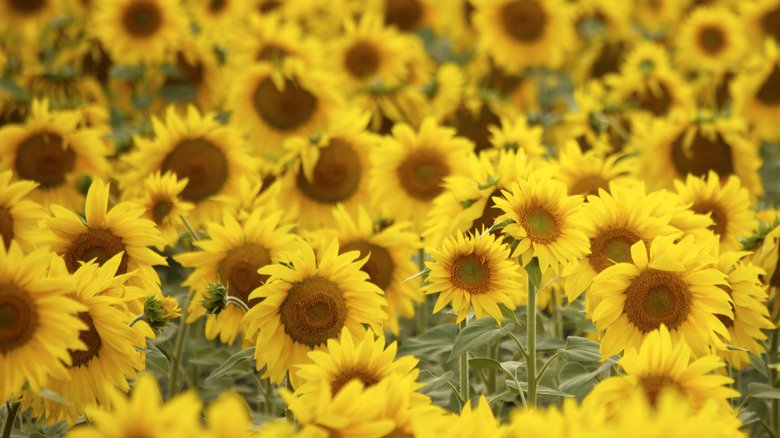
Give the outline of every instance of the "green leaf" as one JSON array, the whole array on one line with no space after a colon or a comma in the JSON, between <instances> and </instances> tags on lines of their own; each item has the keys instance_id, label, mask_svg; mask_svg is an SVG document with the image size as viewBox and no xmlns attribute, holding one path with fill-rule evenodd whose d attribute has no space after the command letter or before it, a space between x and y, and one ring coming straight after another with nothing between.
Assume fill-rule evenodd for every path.
<instances>
[{"instance_id":1,"label":"green leaf","mask_svg":"<svg viewBox=\"0 0 780 438\"><path fill-rule=\"evenodd\" d=\"M513 376L517 376L518 370L525 367L525 362L515 361L506 361L500 363L502 369Z\"/></svg>"},{"instance_id":2,"label":"green leaf","mask_svg":"<svg viewBox=\"0 0 780 438\"><path fill-rule=\"evenodd\" d=\"M45 435L39 432L34 432L29 435L29 438L47 438L47 435Z\"/></svg>"},{"instance_id":3,"label":"green leaf","mask_svg":"<svg viewBox=\"0 0 780 438\"><path fill-rule=\"evenodd\" d=\"M743 351L747 352L750 351L746 349L741 347L734 346L729 344L725 344L725 345L728 350L735 351Z\"/></svg>"},{"instance_id":4,"label":"green leaf","mask_svg":"<svg viewBox=\"0 0 780 438\"><path fill-rule=\"evenodd\" d=\"M767 366L762 356L756 355L753 353L748 353L753 370L754 369L758 371L762 375L766 378L768 378Z\"/></svg>"},{"instance_id":5,"label":"green leaf","mask_svg":"<svg viewBox=\"0 0 780 438\"><path fill-rule=\"evenodd\" d=\"M458 334L447 362L448 362L469 351L473 350L494 340L502 338L512 331L514 324L507 324L503 327L499 327L495 319L491 317L487 317L473 321L468 325Z\"/></svg>"},{"instance_id":6,"label":"green leaf","mask_svg":"<svg viewBox=\"0 0 780 438\"><path fill-rule=\"evenodd\" d=\"M439 388L443 387L447 382L452 380L455 376L454 371L448 371L441 376L437 377L427 370L422 370L420 374L421 379L417 380L425 385L417 391L424 394L429 394Z\"/></svg>"},{"instance_id":7,"label":"green leaf","mask_svg":"<svg viewBox=\"0 0 780 438\"><path fill-rule=\"evenodd\" d=\"M457 336L457 326L454 324L445 324L431 328L421 335L414 338L403 341L398 349L397 356L413 355L419 358L424 358L434 360L435 356L448 352L454 343Z\"/></svg>"},{"instance_id":8,"label":"green leaf","mask_svg":"<svg viewBox=\"0 0 780 438\"><path fill-rule=\"evenodd\" d=\"M70 403L63 398L58 394L50 390L43 388L40 393L40 396L56 402L61 404L65 406L70 406Z\"/></svg>"},{"instance_id":9,"label":"green leaf","mask_svg":"<svg viewBox=\"0 0 780 438\"><path fill-rule=\"evenodd\" d=\"M173 103L193 101L198 98L198 92L196 88L186 84L164 84L159 90L160 96L167 102Z\"/></svg>"},{"instance_id":10,"label":"green leaf","mask_svg":"<svg viewBox=\"0 0 780 438\"><path fill-rule=\"evenodd\" d=\"M612 365L608 363L604 363L594 370L587 368L579 362L571 362L564 365L559 372L559 390L579 396L583 396L587 394L597 382L597 377Z\"/></svg>"},{"instance_id":11,"label":"green leaf","mask_svg":"<svg viewBox=\"0 0 780 438\"><path fill-rule=\"evenodd\" d=\"M569 336L563 349L558 350L559 356L569 361L580 362L596 362L602 359L602 356L599 352L599 343L590 339L574 336Z\"/></svg>"},{"instance_id":12,"label":"green leaf","mask_svg":"<svg viewBox=\"0 0 780 438\"><path fill-rule=\"evenodd\" d=\"M559 338L551 336L543 336L537 338L537 343L536 347L537 351L543 351L556 350L560 349L564 347L564 341Z\"/></svg>"},{"instance_id":13,"label":"green leaf","mask_svg":"<svg viewBox=\"0 0 780 438\"><path fill-rule=\"evenodd\" d=\"M403 280L402 283L404 283L421 276L427 275L427 274L432 270L426 266L425 268L424 268L419 272Z\"/></svg>"},{"instance_id":14,"label":"green leaf","mask_svg":"<svg viewBox=\"0 0 780 438\"><path fill-rule=\"evenodd\" d=\"M522 324L513 310L509 309L506 305L499 303L498 305L501 311L503 316L507 319L511 320L514 323L519 327L523 326L522 325Z\"/></svg>"},{"instance_id":15,"label":"green leaf","mask_svg":"<svg viewBox=\"0 0 780 438\"><path fill-rule=\"evenodd\" d=\"M236 367L248 362L253 356L255 351L255 347L253 347L241 351L231 356L228 360L215 370L206 378L206 382L210 381L225 375Z\"/></svg>"},{"instance_id":16,"label":"green leaf","mask_svg":"<svg viewBox=\"0 0 780 438\"><path fill-rule=\"evenodd\" d=\"M780 400L780 390L771 386L770 385L756 382L752 382L748 384L748 395L754 398L771 399L776 399Z\"/></svg>"},{"instance_id":17,"label":"green leaf","mask_svg":"<svg viewBox=\"0 0 780 438\"><path fill-rule=\"evenodd\" d=\"M487 368L499 370L499 371L503 371L504 369L500 363L494 359L490 358L472 358L474 359L469 359L468 363L470 367L482 369Z\"/></svg>"},{"instance_id":18,"label":"green leaf","mask_svg":"<svg viewBox=\"0 0 780 438\"><path fill-rule=\"evenodd\" d=\"M536 293L541 290L541 283L542 275L538 259L534 256L529 263L524 267L527 273L531 282L536 289ZM519 261L522 263L522 260Z\"/></svg>"},{"instance_id":19,"label":"green leaf","mask_svg":"<svg viewBox=\"0 0 780 438\"><path fill-rule=\"evenodd\" d=\"M146 353L146 362L148 366L157 370L163 374L164 376L168 376L170 371L169 364L169 359L152 343L147 344L148 349L142 349L142 351Z\"/></svg>"},{"instance_id":20,"label":"green leaf","mask_svg":"<svg viewBox=\"0 0 780 438\"><path fill-rule=\"evenodd\" d=\"M31 98L29 92L14 81L14 80L9 77L2 77L0 80L0 88L10 95L13 100L19 102L28 102Z\"/></svg>"},{"instance_id":21,"label":"green leaf","mask_svg":"<svg viewBox=\"0 0 780 438\"><path fill-rule=\"evenodd\" d=\"M537 394L542 395L556 396L563 397L573 397L573 395L544 386L540 385L537 388ZM506 380L505 385L511 390L516 393L517 391L517 386L513 380ZM521 390L527 393L528 388L527 386L527 382L519 382Z\"/></svg>"},{"instance_id":22,"label":"green leaf","mask_svg":"<svg viewBox=\"0 0 780 438\"><path fill-rule=\"evenodd\" d=\"M109 69L109 76L115 79L132 81L140 79L143 75L143 67L139 66L121 65L112 65Z\"/></svg>"},{"instance_id":23,"label":"green leaf","mask_svg":"<svg viewBox=\"0 0 780 438\"><path fill-rule=\"evenodd\" d=\"M502 222L495 223L487 230L478 237L482 237L496 230L501 229L514 222L514 221L510 219L511 220L500 221Z\"/></svg>"}]
</instances>

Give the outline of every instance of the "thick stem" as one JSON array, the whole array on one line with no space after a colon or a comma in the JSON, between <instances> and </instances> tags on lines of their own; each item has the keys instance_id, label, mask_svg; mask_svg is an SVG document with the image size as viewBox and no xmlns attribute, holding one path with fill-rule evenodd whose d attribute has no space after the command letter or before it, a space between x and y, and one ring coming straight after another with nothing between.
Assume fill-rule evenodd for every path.
<instances>
[{"instance_id":1,"label":"thick stem","mask_svg":"<svg viewBox=\"0 0 780 438\"><path fill-rule=\"evenodd\" d=\"M773 433L776 438L780 432L780 400L773 399L771 403L771 425ZM774 330L771 335L771 341L768 359L771 364L776 359L778 351L778 330ZM778 374L776 367L770 367L769 374L770 383L774 386L777 380Z\"/></svg>"},{"instance_id":2,"label":"thick stem","mask_svg":"<svg viewBox=\"0 0 780 438\"><path fill-rule=\"evenodd\" d=\"M177 393L179 381L178 383L179 370L181 366L181 361L183 353L185 341L189 328L189 324L186 323L184 316L182 316L180 322L179 330L177 333L176 341L173 354L171 360L168 395L169 399ZM187 315L189 301L185 299L185 305L182 311L182 315Z\"/></svg>"},{"instance_id":3,"label":"thick stem","mask_svg":"<svg viewBox=\"0 0 780 438\"><path fill-rule=\"evenodd\" d=\"M10 438L11 434L16 417L21 407L21 403L17 402L11 403L7 402L6 405L7 411L7 415L3 429L2 434L2 438Z\"/></svg>"},{"instance_id":4,"label":"thick stem","mask_svg":"<svg viewBox=\"0 0 780 438\"><path fill-rule=\"evenodd\" d=\"M294 425L295 423L295 418L294 413L290 410L288 405L286 412L286 418L288 422ZM288 370L286 386L288 391L290 391L290 394L294 392L293 386L292 386L290 373Z\"/></svg>"},{"instance_id":5,"label":"thick stem","mask_svg":"<svg viewBox=\"0 0 780 438\"><path fill-rule=\"evenodd\" d=\"M536 305L536 289L531 280L529 274L527 285L528 290L527 331L527 338L526 349L528 357L526 366L527 370L528 398L528 406L535 406L537 401L536 358L536 316L537 312Z\"/></svg>"},{"instance_id":6,"label":"thick stem","mask_svg":"<svg viewBox=\"0 0 780 438\"><path fill-rule=\"evenodd\" d=\"M469 399L469 375L468 352L464 352L459 359L460 389L460 398L464 401L461 407L461 411ZM461 332L467 327L467 320L464 318L459 324L459 331Z\"/></svg>"}]
</instances>

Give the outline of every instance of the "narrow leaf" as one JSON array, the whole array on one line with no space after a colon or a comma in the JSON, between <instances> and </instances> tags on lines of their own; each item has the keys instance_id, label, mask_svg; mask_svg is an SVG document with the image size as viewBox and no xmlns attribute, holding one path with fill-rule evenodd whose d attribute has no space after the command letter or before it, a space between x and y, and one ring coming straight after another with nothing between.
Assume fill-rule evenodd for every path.
<instances>
[{"instance_id":1,"label":"narrow leaf","mask_svg":"<svg viewBox=\"0 0 780 438\"><path fill-rule=\"evenodd\" d=\"M512 331L514 324L508 324L500 328L495 319L490 317L475 320L472 322L458 334L449 357L448 362L467 352L490 342L496 339L502 338Z\"/></svg>"},{"instance_id":2,"label":"narrow leaf","mask_svg":"<svg viewBox=\"0 0 780 438\"><path fill-rule=\"evenodd\" d=\"M599 343L590 339L574 336L569 336L563 349L558 350L559 356L569 361L582 362L596 362L603 358L599 351Z\"/></svg>"},{"instance_id":3,"label":"narrow leaf","mask_svg":"<svg viewBox=\"0 0 780 438\"><path fill-rule=\"evenodd\" d=\"M70 403L63 398L58 394L45 388L41 390L40 395L41 397L49 399L66 406L70 406Z\"/></svg>"},{"instance_id":4,"label":"narrow leaf","mask_svg":"<svg viewBox=\"0 0 780 438\"><path fill-rule=\"evenodd\" d=\"M236 367L250 360L253 356L255 351L255 347L252 347L246 350L243 350L233 355L224 363L210 374L206 379L207 382L220 377L224 375Z\"/></svg>"},{"instance_id":5,"label":"narrow leaf","mask_svg":"<svg viewBox=\"0 0 780 438\"><path fill-rule=\"evenodd\" d=\"M442 387L447 384L447 382L452 380L455 375L453 371L448 371L443 375L438 377L434 375L427 370L423 370L419 376L425 377L419 381L426 384L417 391L424 394L429 394L437 389ZM424 375L425 372L428 375Z\"/></svg>"},{"instance_id":6,"label":"narrow leaf","mask_svg":"<svg viewBox=\"0 0 780 438\"><path fill-rule=\"evenodd\" d=\"M161 372L164 376L168 376L170 371L169 364L169 359L154 345L148 342L147 347L149 348L141 350L146 353L146 363L149 368L153 368Z\"/></svg>"},{"instance_id":7,"label":"narrow leaf","mask_svg":"<svg viewBox=\"0 0 780 438\"><path fill-rule=\"evenodd\" d=\"M514 323L519 327L523 326L514 311L510 309L503 304L499 303L499 307L501 311L504 318L508 319Z\"/></svg>"},{"instance_id":8,"label":"narrow leaf","mask_svg":"<svg viewBox=\"0 0 780 438\"><path fill-rule=\"evenodd\" d=\"M537 394L564 397L573 397L573 395L544 386L540 385L537 388ZM517 386L514 381L510 380L505 381L506 386L514 392L517 392ZM528 389L527 382L520 382L520 388L523 392L527 392Z\"/></svg>"}]
</instances>

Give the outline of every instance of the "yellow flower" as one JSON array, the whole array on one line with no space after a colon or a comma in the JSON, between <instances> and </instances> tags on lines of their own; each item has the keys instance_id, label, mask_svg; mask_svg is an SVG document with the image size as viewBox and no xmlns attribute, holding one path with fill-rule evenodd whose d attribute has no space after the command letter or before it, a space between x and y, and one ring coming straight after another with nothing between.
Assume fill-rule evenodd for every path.
<instances>
[{"instance_id":1,"label":"yellow flower","mask_svg":"<svg viewBox=\"0 0 780 438\"><path fill-rule=\"evenodd\" d=\"M744 32L743 24L735 13L724 6L716 7L697 7L681 26L676 42L678 50L675 54L676 61L689 70L715 72L738 68L747 51L747 39Z\"/></svg>"},{"instance_id":2,"label":"yellow flower","mask_svg":"<svg viewBox=\"0 0 780 438\"><path fill-rule=\"evenodd\" d=\"M273 382L281 382L287 372L293 366L312 362L307 354L311 349L324 350L328 339L337 338L345 326L356 337L360 337L364 323L379 331L386 315L382 309L386 304L382 290L368 280L368 274L359 270L364 261L355 262L360 252L354 251L338 255L338 243L334 238L326 249L318 253L316 260L312 247L302 242L296 252L286 253L288 264L275 264L264 266L258 271L260 275L269 275L269 280L249 295L250 299L263 299L243 316L248 332L258 332L255 353L258 370L267 367L263 377L268 377Z\"/></svg>"},{"instance_id":3,"label":"yellow flower","mask_svg":"<svg viewBox=\"0 0 780 438\"><path fill-rule=\"evenodd\" d=\"M724 414L729 414L732 410L727 398L739 397L739 392L727 386L734 380L728 377L710 373L725 366L722 359L712 354L706 354L695 359L691 348L681 339L675 339L666 326L662 323L658 329L648 333L638 349L629 348L618 363L626 372L626 376L614 376L602 381L592 390L584 404L594 403L606 410L606 418L618 417L624 410L624 402L636 388L642 388L650 406L656 406L661 395L666 392L674 393L678 397L689 400L695 410L703 408L707 403L714 402Z\"/></svg>"},{"instance_id":4,"label":"yellow flower","mask_svg":"<svg viewBox=\"0 0 780 438\"><path fill-rule=\"evenodd\" d=\"M93 17L92 30L110 54L112 60L119 64L157 63L163 61L166 52L178 47L179 42L189 36L184 12L179 3L174 0L104 0L97 4Z\"/></svg>"},{"instance_id":5,"label":"yellow flower","mask_svg":"<svg viewBox=\"0 0 780 438\"><path fill-rule=\"evenodd\" d=\"M67 433L67 438L103 438L108 437L117 438L130 436L134 434L152 438L183 438L199 436L203 433L200 423L200 415L202 403L194 391L179 394L163 403L156 379L152 374L141 374L136 382L129 397L116 388L110 395L111 405L87 408L86 415L90 423L72 429Z\"/></svg>"},{"instance_id":6,"label":"yellow flower","mask_svg":"<svg viewBox=\"0 0 780 438\"><path fill-rule=\"evenodd\" d=\"M258 274L258 269L281 260L281 253L294 248L298 239L291 232L293 226L281 223L282 211L256 208L241 225L235 218L229 215L225 215L222 223L209 223L206 230L211 238L193 242L201 250L179 254L173 257L185 267L196 268L182 284L192 289L193 295L188 311L187 323L195 322L203 313L204 309L200 302L204 297L208 284L218 281L227 287L228 294L239 299L251 308L257 305L258 301L249 298L251 292L268 280L268 275ZM221 342L232 344L239 333L244 333L244 342L254 342L254 333L245 331L241 324L244 312L234 304L218 315L208 315L206 323L206 338L213 339L219 335Z\"/></svg>"},{"instance_id":7,"label":"yellow flower","mask_svg":"<svg viewBox=\"0 0 780 438\"><path fill-rule=\"evenodd\" d=\"M86 324L79 319L78 313L86 310L85 306L67 296L76 288L71 277L47 272L54 255L46 249L36 250L27 255L23 254L18 244L12 241L8 249L0 244L0 397L5 400L19 395L26 381L32 392L37 393L45 387L50 377L61 378L67 377L67 367L73 364L69 351L86 350L86 345L79 337L79 331L87 329Z\"/></svg>"},{"instance_id":8,"label":"yellow flower","mask_svg":"<svg viewBox=\"0 0 780 438\"><path fill-rule=\"evenodd\" d=\"M527 179L521 178L513 182L509 191L502 190L502 197L493 197L495 205L504 212L495 219L496 223L510 221L503 231L519 242L512 255L519 255L524 267L534 258L538 259L542 274L550 268L557 273L560 265L576 261L578 257L588 253L588 240L579 226L583 196L566 196L566 186L561 182L549 179L543 179L532 175Z\"/></svg>"},{"instance_id":9,"label":"yellow flower","mask_svg":"<svg viewBox=\"0 0 780 438\"><path fill-rule=\"evenodd\" d=\"M49 101L33 100L31 112L24 125L18 124L7 124L0 129L0 172L11 168L16 179L25 179L34 181L40 184L30 194L30 199L47 207L54 202L69 208L80 209L84 198L78 191L78 180L85 174L95 178L102 178L108 173L109 167L105 157L109 154L108 146L99 138L96 130L78 128L80 114L73 111L49 111Z\"/></svg>"},{"instance_id":10,"label":"yellow flower","mask_svg":"<svg viewBox=\"0 0 780 438\"><path fill-rule=\"evenodd\" d=\"M659 328L663 324L668 327L674 341L684 339L697 355L705 354L711 346L717 349L726 349L723 339L729 340L728 330L715 314L732 316L731 299L719 285L726 285L725 274L714 268L715 262L706 245L694 243L692 236L686 236L678 243L674 243L675 236L660 236L653 239L648 252L644 241L640 240L631 246L631 263L621 263L608 267L594 278L589 292L598 303L590 316L599 332L605 330L600 349L602 355L608 357L632 348L639 348L647 334Z\"/></svg>"},{"instance_id":11,"label":"yellow flower","mask_svg":"<svg viewBox=\"0 0 780 438\"><path fill-rule=\"evenodd\" d=\"M148 176L143 182L143 187L137 198L129 200L145 207L144 218L153 221L161 232L166 246L174 248L179 239L179 233L185 228L179 216L186 216L194 207L193 203L182 200L181 194L188 184L188 178L179 179L175 173L168 171L163 174L158 170ZM158 250L162 251L165 246L157 246Z\"/></svg>"},{"instance_id":12,"label":"yellow flower","mask_svg":"<svg viewBox=\"0 0 780 438\"><path fill-rule=\"evenodd\" d=\"M733 101L732 113L745 118L753 125L753 132L758 138L773 141L778 139L777 121L780 116L780 76L780 43L773 40L767 40L761 57L757 55L746 63L744 68L740 69L730 86L730 90Z\"/></svg>"},{"instance_id":13,"label":"yellow flower","mask_svg":"<svg viewBox=\"0 0 780 438\"><path fill-rule=\"evenodd\" d=\"M487 51L498 66L512 73L519 73L526 66L558 68L564 62L566 51L573 43L572 12L569 5L559 0L473 0L475 10L473 19L475 27L479 33L479 41L478 50Z\"/></svg>"},{"instance_id":14,"label":"yellow flower","mask_svg":"<svg viewBox=\"0 0 780 438\"><path fill-rule=\"evenodd\" d=\"M36 188L37 183L25 180L12 183L13 171L0 172L0 235L7 250L13 240L17 242L23 251L30 252L36 247L36 243L40 234L38 224L46 215L45 210L37 203L25 198Z\"/></svg>"},{"instance_id":15,"label":"yellow flower","mask_svg":"<svg viewBox=\"0 0 780 438\"><path fill-rule=\"evenodd\" d=\"M600 190L608 190L612 182L622 185L632 185L636 183L636 161L634 157L618 154L603 156L592 150L583 153L579 145L574 141L569 141L559 150L558 161L554 174L556 178L564 182L568 189L568 193L572 195L598 195Z\"/></svg>"},{"instance_id":16,"label":"yellow flower","mask_svg":"<svg viewBox=\"0 0 780 438\"><path fill-rule=\"evenodd\" d=\"M427 284L422 287L427 294L440 293L433 310L434 314L440 311L451 302L453 310L457 315L457 323L462 322L473 308L476 318L491 316L500 322L503 318L502 313L498 305L502 304L510 309L514 309L520 293L518 284L522 284L519 265L510 256L511 250L490 234L482 236L464 235L460 231L456 237L448 237L443 243L440 249L427 248L433 260L424 262L430 271L427 277Z\"/></svg>"}]
</instances>

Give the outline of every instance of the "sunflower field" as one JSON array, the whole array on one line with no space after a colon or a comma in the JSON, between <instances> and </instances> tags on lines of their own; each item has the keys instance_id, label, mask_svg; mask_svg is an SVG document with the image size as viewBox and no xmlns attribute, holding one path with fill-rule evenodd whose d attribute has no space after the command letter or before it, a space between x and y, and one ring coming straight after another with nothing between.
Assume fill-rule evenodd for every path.
<instances>
[{"instance_id":1,"label":"sunflower field","mask_svg":"<svg viewBox=\"0 0 780 438\"><path fill-rule=\"evenodd\" d=\"M780 0L0 0L0 437L118 437L494 438L780 437Z\"/></svg>"}]
</instances>

